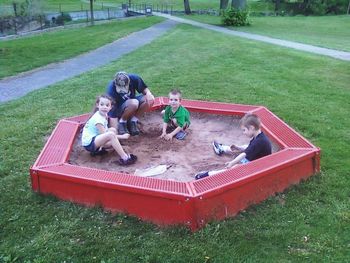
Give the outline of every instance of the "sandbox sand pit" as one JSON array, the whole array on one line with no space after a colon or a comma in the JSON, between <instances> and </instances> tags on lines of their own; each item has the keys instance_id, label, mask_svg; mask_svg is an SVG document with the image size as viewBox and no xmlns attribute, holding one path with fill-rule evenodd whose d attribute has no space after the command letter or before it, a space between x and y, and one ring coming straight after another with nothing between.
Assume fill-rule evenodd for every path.
<instances>
[{"instance_id":1,"label":"sandbox sand pit","mask_svg":"<svg viewBox=\"0 0 350 263\"><path fill-rule=\"evenodd\" d=\"M125 173L134 174L136 169L146 169L153 166L162 165L167 165L168 169L162 174L151 177L156 178L186 182L194 180L195 174L204 170L220 169L224 168L225 162L232 160L233 156L226 155L222 156L218 156L213 152L212 143L214 140L226 144L235 144L240 145L249 143L249 139L242 134L239 125L239 118L234 116L228 116L191 112L191 125L187 131L188 133L185 139L181 141L174 138L171 142L159 138L162 128L162 117L160 111L146 113L142 120L142 133L138 136L131 137L127 140L120 140L126 152L135 154L138 158L137 162L133 165L129 166L122 166L117 163L119 157L115 152L111 152L106 155L91 157L89 153L80 144L80 134L75 141L69 162L73 164L88 167L111 171L116 171ZM278 147L273 144L273 152L277 151Z\"/></svg>"}]
</instances>

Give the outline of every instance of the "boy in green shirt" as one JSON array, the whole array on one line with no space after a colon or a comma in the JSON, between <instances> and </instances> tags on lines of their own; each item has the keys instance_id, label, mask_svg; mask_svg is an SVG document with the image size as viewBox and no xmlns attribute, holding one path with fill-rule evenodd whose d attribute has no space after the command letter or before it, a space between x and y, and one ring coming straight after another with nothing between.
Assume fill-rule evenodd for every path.
<instances>
[{"instance_id":1,"label":"boy in green shirt","mask_svg":"<svg viewBox=\"0 0 350 263\"><path fill-rule=\"evenodd\" d=\"M190 123L190 116L189 112L186 108L181 105L181 92L176 89L172 89L169 94L169 104L162 113L164 112L163 119L163 124L162 133L160 137L166 140L170 140L174 137L180 140L184 139L186 135L185 129L189 127Z\"/></svg>"}]
</instances>

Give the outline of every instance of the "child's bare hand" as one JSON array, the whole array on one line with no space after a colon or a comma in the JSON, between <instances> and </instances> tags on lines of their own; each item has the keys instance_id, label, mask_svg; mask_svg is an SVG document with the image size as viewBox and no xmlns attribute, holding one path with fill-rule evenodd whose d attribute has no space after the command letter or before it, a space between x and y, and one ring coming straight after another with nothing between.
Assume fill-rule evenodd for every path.
<instances>
[{"instance_id":1,"label":"child's bare hand","mask_svg":"<svg viewBox=\"0 0 350 263\"><path fill-rule=\"evenodd\" d=\"M171 140L169 141L171 141L173 137L171 134L165 134L163 135L162 133L161 138L162 138L167 141Z\"/></svg>"},{"instance_id":2,"label":"child's bare hand","mask_svg":"<svg viewBox=\"0 0 350 263\"><path fill-rule=\"evenodd\" d=\"M167 134L165 137L165 138L168 142L169 140L172 141L173 136L171 134Z\"/></svg>"},{"instance_id":3,"label":"child's bare hand","mask_svg":"<svg viewBox=\"0 0 350 263\"><path fill-rule=\"evenodd\" d=\"M151 106L155 103L154 102L155 98L154 98L153 94L149 93L148 92L145 96L146 101L150 107Z\"/></svg>"}]
</instances>

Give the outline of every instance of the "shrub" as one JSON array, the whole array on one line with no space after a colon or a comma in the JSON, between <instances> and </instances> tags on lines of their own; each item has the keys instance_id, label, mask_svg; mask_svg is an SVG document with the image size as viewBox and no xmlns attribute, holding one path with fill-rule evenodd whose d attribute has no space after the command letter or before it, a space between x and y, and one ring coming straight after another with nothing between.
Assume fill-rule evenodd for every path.
<instances>
[{"instance_id":1,"label":"shrub","mask_svg":"<svg viewBox=\"0 0 350 263\"><path fill-rule=\"evenodd\" d=\"M58 25L62 25L65 23L63 22L68 22L72 20L71 16L67 13L63 13L57 17L56 20L56 24Z\"/></svg>"},{"instance_id":2,"label":"shrub","mask_svg":"<svg viewBox=\"0 0 350 263\"><path fill-rule=\"evenodd\" d=\"M249 12L245 10L241 10L235 9L231 7L231 8L224 10L221 15L222 17L222 23L227 26L241 26L250 25L249 18Z\"/></svg>"}]
</instances>

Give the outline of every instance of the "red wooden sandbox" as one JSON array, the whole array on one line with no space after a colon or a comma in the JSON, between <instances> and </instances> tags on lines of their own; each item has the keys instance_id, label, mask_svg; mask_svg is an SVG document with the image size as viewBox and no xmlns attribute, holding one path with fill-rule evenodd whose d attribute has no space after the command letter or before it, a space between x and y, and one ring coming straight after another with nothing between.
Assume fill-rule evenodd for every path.
<instances>
[{"instance_id":1,"label":"red wooden sandbox","mask_svg":"<svg viewBox=\"0 0 350 263\"><path fill-rule=\"evenodd\" d=\"M218 220L233 216L250 205L255 204L320 171L320 149L313 145L291 128L265 107L190 100L182 100L182 104L192 112L201 112L215 114L243 116L247 112L258 114L262 121L262 130L280 147L279 151L271 155L212 176L197 181L179 182L153 178L141 177L129 174L102 170L73 165L67 163L75 139L83 125L87 120L88 114L60 120L36 161L30 170L32 186L34 191L44 194L50 194L62 199L90 206L100 205L106 209L115 212L123 212L160 225L172 225L176 224L187 225L194 231L202 227L211 220ZM168 99L163 97L158 97L152 109L155 110L167 105Z\"/></svg>"}]
</instances>

